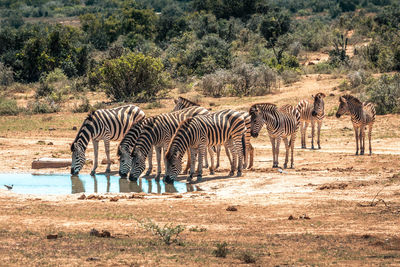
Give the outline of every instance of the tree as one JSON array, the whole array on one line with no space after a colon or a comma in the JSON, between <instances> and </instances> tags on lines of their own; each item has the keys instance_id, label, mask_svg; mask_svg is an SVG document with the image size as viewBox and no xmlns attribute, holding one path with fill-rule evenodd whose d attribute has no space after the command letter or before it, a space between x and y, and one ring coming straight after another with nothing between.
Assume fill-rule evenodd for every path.
<instances>
[{"instance_id":1,"label":"tree","mask_svg":"<svg viewBox=\"0 0 400 267\"><path fill-rule=\"evenodd\" d=\"M140 53L130 53L125 56L121 56L120 58L106 60L100 69L102 84L107 95L118 101L126 101L130 100L141 101L146 101L154 98L161 89L164 84L163 73L162 74L163 65L159 59L144 55Z\"/></svg>"}]
</instances>

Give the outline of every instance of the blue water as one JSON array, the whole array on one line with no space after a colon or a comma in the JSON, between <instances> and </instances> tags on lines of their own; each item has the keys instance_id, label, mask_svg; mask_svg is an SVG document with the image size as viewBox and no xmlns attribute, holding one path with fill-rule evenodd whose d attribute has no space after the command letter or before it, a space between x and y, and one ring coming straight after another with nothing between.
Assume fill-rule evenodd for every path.
<instances>
[{"instance_id":1,"label":"blue water","mask_svg":"<svg viewBox=\"0 0 400 267\"><path fill-rule=\"evenodd\" d=\"M0 185L3 189L7 189L2 185L13 185L12 191L16 193L27 194L50 195L70 194L81 193L119 193L141 192L150 193L162 193L166 192L175 193L180 193L196 191L196 187L190 184L175 181L173 184L164 184L163 181L157 182L153 179L148 180L140 178L137 182L132 182L126 179L122 179L118 176L114 176L98 175L94 176L86 175L73 176L66 174L46 174L42 175L24 174L0 174Z\"/></svg>"}]
</instances>

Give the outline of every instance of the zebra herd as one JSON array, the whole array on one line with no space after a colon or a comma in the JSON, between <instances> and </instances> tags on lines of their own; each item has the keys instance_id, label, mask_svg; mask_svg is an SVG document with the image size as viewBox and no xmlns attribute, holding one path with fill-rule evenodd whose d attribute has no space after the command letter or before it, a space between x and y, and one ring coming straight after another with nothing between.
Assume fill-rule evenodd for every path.
<instances>
[{"instance_id":1,"label":"zebra herd","mask_svg":"<svg viewBox=\"0 0 400 267\"><path fill-rule=\"evenodd\" d=\"M109 152L110 140L122 140L118 147L118 154L120 161L119 175L123 178L129 177L130 181L136 181L144 171L146 167L146 158L149 166L144 176L150 175L152 171L152 161L153 147L156 151L157 163L157 173L155 178L158 182L161 177L161 162L164 161L165 171L164 182L173 182L182 171L182 164L183 156L187 153L187 165L183 173L189 171L188 182L197 172L197 181L201 181L202 177L203 163L212 175L219 166L221 147L223 145L231 166L229 176L233 176L236 171L238 177L242 175L242 169L253 167L254 149L250 142L250 137L258 137L260 131L265 124L272 145L273 163L273 169L278 167L279 149L282 138L286 149L286 155L283 167L287 168L290 154L290 168L294 168L294 146L298 129L301 128L301 147L306 149L306 134L307 128L310 123L312 128L311 148L314 149L314 140L315 124L317 124L317 146L321 150L320 133L324 114L324 100L325 94L319 93L313 97L313 104L306 100L300 101L296 107L289 105L278 106L270 103L260 103L252 105L248 112L238 111L230 109L212 112L187 99L180 97L175 101L175 106L172 112L162 114L146 118L143 111L135 105L130 105L109 109L100 109L89 114L84 121L71 147L72 156L71 175L77 175L85 163L85 150L92 139L94 150L94 165L90 175L94 175L98 164L98 144L100 140L104 141L107 158L107 166L106 173L110 172L111 162ZM371 141L371 134L376 112L372 103L364 103L350 95L339 96L339 105L336 115L337 119L344 114L349 113L354 127L356 139L356 155L363 155L365 148L365 130L368 125L369 153L372 154ZM217 161L214 165L214 153L217 153ZM210 167L206 155L210 156Z\"/></svg>"}]
</instances>

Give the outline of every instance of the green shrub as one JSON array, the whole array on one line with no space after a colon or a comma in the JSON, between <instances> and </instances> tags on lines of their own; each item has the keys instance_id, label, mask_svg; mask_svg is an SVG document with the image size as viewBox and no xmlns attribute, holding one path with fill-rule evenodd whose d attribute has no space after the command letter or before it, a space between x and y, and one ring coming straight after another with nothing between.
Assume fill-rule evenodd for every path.
<instances>
[{"instance_id":1,"label":"green shrub","mask_svg":"<svg viewBox=\"0 0 400 267\"><path fill-rule=\"evenodd\" d=\"M239 257L239 259L240 259L245 263L249 264L250 263L255 263L256 261L256 257L249 251L245 251L244 253L243 251Z\"/></svg>"},{"instance_id":2,"label":"green shrub","mask_svg":"<svg viewBox=\"0 0 400 267\"><path fill-rule=\"evenodd\" d=\"M67 77L64 73L62 69L58 68L55 68L54 70L50 72L44 77L44 81L48 83L52 83L60 81L68 79L67 78Z\"/></svg>"},{"instance_id":3,"label":"green shrub","mask_svg":"<svg viewBox=\"0 0 400 267\"><path fill-rule=\"evenodd\" d=\"M74 107L72 110L72 112L77 113L86 113L93 109L93 108L90 104L88 99L86 97L82 97L80 102L82 103L76 104L75 102Z\"/></svg>"},{"instance_id":4,"label":"green shrub","mask_svg":"<svg viewBox=\"0 0 400 267\"><path fill-rule=\"evenodd\" d=\"M368 100L374 104L376 109L377 114L400 113L400 74L396 74L392 76L386 75L381 76L379 80L369 86L366 90L368 96Z\"/></svg>"},{"instance_id":5,"label":"green shrub","mask_svg":"<svg viewBox=\"0 0 400 267\"><path fill-rule=\"evenodd\" d=\"M280 75L282 79L285 84L290 84L296 82L300 80L300 76L298 72L297 71L289 70L285 70L283 71L282 71L281 75Z\"/></svg>"},{"instance_id":6,"label":"green shrub","mask_svg":"<svg viewBox=\"0 0 400 267\"><path fill-rule=\"evenodd\" d=\"M0 115L17 115L21 112L21 108L19 108L16 101L12 99L7 99L3 97L0 97Z\"/></svg>"},{"instance_id":7,"label":"green shrub","mask_svg":"<svg viewBox=\"0 0 400 267\"><path fill-rule=\"evenodd\" d=\"M35 97L38 99L39 98L48 96L54 92L55 90L54 86L53 86L49 83L41 79L39 86L36 91Z\"/></svg>"},{"instance_id":8,"label":"green shrub","mask_svg":"<svg viewBox=\"0 0 400 267\"><path fill-rule=\"evenodd\" d=\"M225 242L222 243L218 243L216 244L216 248L213 252L213 254L217 257L227 258L226 257L229 251L227 246L229 245Z\"/></svg>"},{"instance_id":9,"label":"green shrub","mask_svg":"<svg viewBox=\"0 0 400 267\"><path fill-rule=\"evenodd\" d=\"M164 107L163 103L162 105L160 101L155 101L148 103L145 107L145 109L156 109Z\"/></svg>"},{"instance_id":10,"label":"green shrub","mask_svg":"<svg viewBox=\"0 0 400 267\"><path fill-rule=\"evenodd\" d=\"M0 63L0 85L7 86L11 85L14 81L14 73L12 69L6 66L1 62Z\"/></svg>"},{"instance_id":11,"label":"green shrub","mask_svg":"<svg viewBox=\"0 0 400 267\"><path fill-rule=\"evenodd\" d=\"M173 226L171 222L171 224L166 224L162 227L161 227L149 219L147 222L139 222L141 226L145 229L149 231L154 235L158 236L166 245L169 245L173 243L179 243L179 236L185 229L185 227L181 225Z\"/></svg>"},{"instance_id":12,"label":"green shrub","mask_svg":"<svg viewBox=\"0 0 400 267\"><path fill-rule=\"evenodd\" d=\"M54 113L59 111L60 110L60 106L51 101L41 100L37 100L35 101L29 102L27 108L27 112L34 114Z\"/></svg>"},{"instance_id":13,"label":"green shrub","mask_svg":"<svg viewBox=\"0 0 400 267\"><path fill-rule=\"evenodd\" d=\"M146 101L154 98L161 89L165 82L162 71L163 65L159 59L144 55L140 53L130 53L125 56L115 59L106 60L100 70L102 81L102 85L105 89L106 94L115 100L120 101L134 100L135 101Z\"/></svg>"}]
</instances>

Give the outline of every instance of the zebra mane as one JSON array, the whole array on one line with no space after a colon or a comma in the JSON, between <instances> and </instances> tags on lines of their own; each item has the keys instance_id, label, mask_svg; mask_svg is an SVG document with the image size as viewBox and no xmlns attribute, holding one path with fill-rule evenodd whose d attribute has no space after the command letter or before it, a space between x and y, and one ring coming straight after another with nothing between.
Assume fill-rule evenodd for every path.
<instances>
[{"instance_id":1,"label":"zebra mane","mask_svg":"<svg viewBox=\"0 0 400 267\"><path fill-rule=\"evenodd\" d=\"M80 134L83 128L87 123L87 121L93 121L93 116L96 111L91 111L84 120L73 142L73 144L72 142L70 149L72 153L74 150L74 146L80 138Z\"/></svg>"},{"instance_id":2,"label":"zebra mane","mask_svg":"<svg viewBox=\"0 0 400 267\"><path fill-rule=\"evenodd\" d=\"M180 101L188 103L192 105L193 106L200 106L200 105L194 102L183 97L179 96L178 99L178 101Z\"/></svg>"},{"instance_id":3,"label":"zebra mane","mask_svg":"<svg viewBox=\"0 0 400 267\"><path fill-rule=\"evenodd\" d=\"M192 116L191 118L187 118L186 120L181 121L172 138L171 139L165 154L167 158L170 157L170 151L173 141L177 135L181 128L185 128L189 125L193 118Z\"/></svg>"},{"instance_id":4,"label":"zebra mane","mask_svg":"<svg viewBox=\"0 0 400 267\"><path fill-rule=\"evenodd\" d=\"M258 104L253 104L250 108L249 113L250 115L254 115L257 110L260 109L267 109L275 111L277 110L277 105L270 103L256 103Z\"/></svg>"},{"instance_id":5,"label":"zebra mane","mask_svg":"<svg viewBox=\"0 0 400 267\"><path fill-rule=\"evenodd\" d=\"M357 98L351 95L347 94L348 95L344 95L343 98L345 98L347 101L353 103L351 104L362 105L362 102Z\"/></svg>"}]
</instances>

